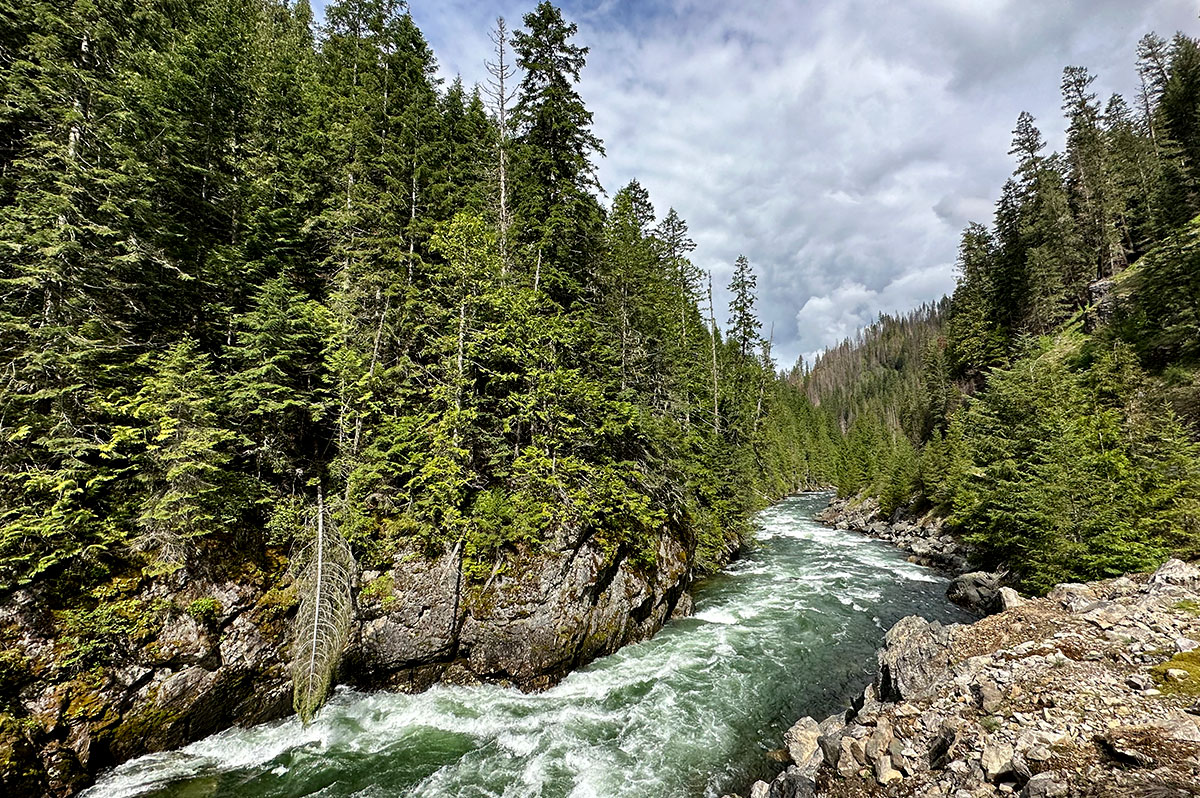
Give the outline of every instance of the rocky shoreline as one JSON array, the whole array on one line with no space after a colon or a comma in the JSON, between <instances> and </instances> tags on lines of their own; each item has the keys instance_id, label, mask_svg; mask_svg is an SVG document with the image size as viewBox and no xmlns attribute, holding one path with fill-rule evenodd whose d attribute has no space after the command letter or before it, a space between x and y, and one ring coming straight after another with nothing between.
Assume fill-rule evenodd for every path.
<instances>
[{"instance_id":1,"label":"rocky shoreline","mask_svg":"<svg viewBox=\"0 0 1200 798\"><path fill-rule=\"evenodd\" d=\"M942 626L911 615L891 627L878 654L879 674L849 710L819 721L802 717L783 739L791 764L771 782L754 783L749 798L848 798L864 796L939 796L957 798L1018 795L1022 798L1103 798L1119 796L1170 798L1200 794L1200 568L1173 559L1153 573L1092 583L1059 585L1044 599L1018 601L1006 609L969 625Z\"/></svg>"},{"instance_id":2,"label":"rocky shoreline","mask_svg":"<svg viewBox=\"0 0 1200 798\"><path fill-rule=\"evenodd\" d=\"M899 512L890 518L884 518L878 500L873 498L852 497L832 500L827 508L817 515L816 519L838 529L854 531L893 544L910 554L909 560L953 576L967 572L969 568L970 549L944 529L944 520L936 516L912 517Z\"/></svg>"}]
</instances>

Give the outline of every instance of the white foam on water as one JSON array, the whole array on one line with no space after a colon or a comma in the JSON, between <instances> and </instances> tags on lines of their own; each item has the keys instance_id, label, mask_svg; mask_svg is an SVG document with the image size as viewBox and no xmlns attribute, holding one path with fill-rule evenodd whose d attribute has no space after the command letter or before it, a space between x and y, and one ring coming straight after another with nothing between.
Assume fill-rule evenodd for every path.
<instances>
[{"instance_id":1,"label":"white foam on water","mask_svg":"<svg viewBox=\"0 0 1200 798\"><path fill-rule=\"evenodd\" d=\"M737 623L738 619L733 613L727 610L714 608L696 613L694 617L707 623L711 623L725 625L732 625Z\"/></svg>"}]
</instances>

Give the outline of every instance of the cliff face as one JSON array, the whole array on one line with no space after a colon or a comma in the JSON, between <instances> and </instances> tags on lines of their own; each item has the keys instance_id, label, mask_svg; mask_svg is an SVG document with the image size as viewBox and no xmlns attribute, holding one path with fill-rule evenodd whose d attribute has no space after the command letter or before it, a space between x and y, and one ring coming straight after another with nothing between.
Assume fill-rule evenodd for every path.
<instances>
[{"instance_id":1,"label":"cliff face","mask_svg":"<svg viewBox=\"0 0 1200 798\"><path fill-rule=\"evenodd\" d=\"M1084 585L1060 585L1045 599L1024 602L972 624L944 627L910 616L890 629L879 655L879 676L850 710L820 722L804 717L788 733L785 739L793 764L771 783L757 782L750 790L751 798L882 796L951 796L961 798L1020 794L1024 798L1081 798L1093 796L1193 796L1200 790L1200 568L1171 560L1150 576L1127 577Z\"/></svg>"},{"instance_id":2,"label":"cliff face","mask_svg":"<svg viewBox=\"0 0 1200 798\"><path fill-rule=\"evenodd\" d=\"M72 671L62 666L66 641L46 595L30 590L17 591L0 606L0 627L14 643L17 667L0 674L15 697L0 729L0 792L7 796L64 796L86 787L100 770L141 754L177 747L233 725L251 725L291 713L290 624L296 601L293 589L262 578L219 578L180 571L158 581L127 580L113 598L114 606L140 607L146 613L135 629L112 643L113 654L104 666ZM656 632L673 613L690 610L691 557L685 545L665 534L659 540L656 565L649 569L620 554L606 554L590 541L571 542L526 559L480 584L466 584L458 550L433 559L400 556L391 570L364 573L358 589L356 617L338 681L364 688L423 689L436 682L500 682L531 690L549 686L578 665Z\"/></svg>"}]
</instances>

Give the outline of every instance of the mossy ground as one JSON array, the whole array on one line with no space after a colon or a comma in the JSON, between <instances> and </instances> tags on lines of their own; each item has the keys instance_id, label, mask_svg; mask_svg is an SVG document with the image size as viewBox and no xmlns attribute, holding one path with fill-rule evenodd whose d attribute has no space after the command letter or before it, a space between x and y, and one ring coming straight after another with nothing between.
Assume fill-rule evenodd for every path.
<instances>
[{"instance_id":1,"label":"mossy ground","mask_svg":"<svg viewBox=\"0 0 1200 798\"><path fill-rule=\"evenodd\" d=\"M1175 609L1194 617L1200 617L1200 602L1192 600L1181 600L1175 604Z\"/></svg>"},{"instance_id":2,"label":"mossy ground","mask_svg":"<svg viewBox=\"0 0 1200 798\"><path fill-rule=\"evenodd\" d=\"M1195 696L1200 696L1200 650L1195 650L1178 654L1171 659L1154 667L1151 672L1163 693ZM1176 670L1185 671L1189 674L1187 679L1174 679L1167 676L1167 670Z\"/></svg>"}]
</instances>

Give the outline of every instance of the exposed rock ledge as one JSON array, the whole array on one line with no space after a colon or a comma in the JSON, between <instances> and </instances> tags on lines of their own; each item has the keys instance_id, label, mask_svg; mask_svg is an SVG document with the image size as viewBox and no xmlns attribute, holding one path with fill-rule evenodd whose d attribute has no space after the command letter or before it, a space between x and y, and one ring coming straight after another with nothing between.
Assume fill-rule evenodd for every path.
<instances>
[{"instance_id":1,"label":"exposed rock ledge","mask_svg":"<svg viewBox=\"0 0 1200 798\"><path fill-rule=\"evenodd\" d=\"M294 591L259 574L220 577L180 571L163 580L124 579L118 597L144 609L144 635L111 642L115 649L110 666L77 674L61 665L64 641L57 631L48 596L22 589L0 602L0 630L19 656L20 670L0 673L10 705L0 704L0 796L67 796L88 785L99 771L139 755L174 748L233 725L248 725L288 715L292 710L288 631L296 602ZM338 681L365 688L422 689L437 681L460 683L492 681L534 690L551 685L575 667L656 632L672 614L690 612L691 555L681 541L663 533L653 567L638 566L622 552L606 552L590 540L565 540L478 585L467 586L459 550L431 560L416 553L397 556L391 570L364 573L356 597L356 617ZM211 610L205 615L191 610L199 601Z\"/></svg>"},{"instance_id":2,"label":"exposed rock ledge","mask_svg":"<svg viewBox=\"0 0 1200 798\"><path fill-rule=\"evenodd\" d=\"M855 531L893 544L910 554L910 561L954 575L968 571L969 548L945 530L943 519L935 517L923 518L910 518L898 513L890 519L883 518L877 498L854 498L835 499L815 518L838 529Z\"/></svg>"},{"instance_id":3,"label":"exposed rock ledge","mask_svg":"<svg viewBox=\"0 0 1200 798\"><path fill-rule=\"evenodd\" d=\"M801 718L784 737L792 764L771 783L755 782L750 798L849 798L853 796L942 796L953 798L1018 795L1024 798L1073 798L1119 796L1159 798L1200 794L1200 569L1172 559L1151 576L1126 577L1084 585L1060 585L1044 599L1028 601L969 625L942 626L910 615L889 630L879 654L879 675L851 710L818 723L813 718Z\"/></svg>"}]
</instances>

